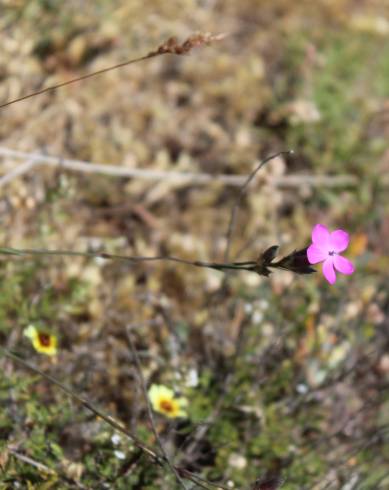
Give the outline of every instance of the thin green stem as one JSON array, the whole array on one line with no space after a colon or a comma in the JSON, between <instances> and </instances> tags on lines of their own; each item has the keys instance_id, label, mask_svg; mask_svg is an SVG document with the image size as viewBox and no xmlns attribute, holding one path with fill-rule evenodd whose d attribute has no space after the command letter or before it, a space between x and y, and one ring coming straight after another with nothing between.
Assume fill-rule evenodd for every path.
<instances>
[{"instance_id":1,"label":"thin green stem","mask_svg":"<svg viewBox=\"0 0 389 490\"><path fill-rule=\"evenodd\" d=\"M8 255L21 257L30 256L69 256L74 257L97 258L112 260L120 260L134 263L162 261L174 262L196 267L209 268L222 271L226 269L239 270L246 270L256 264L253 261L249 262L222 263L208 262L195 260L195 261L180 258L172 256L154 256L150 257L146 256L129 256L117 254L111 254L103 252L86 252L63 250L29 249L19 249L8 247L0 247L0 255Z\"/></svg>"}]
</instances>

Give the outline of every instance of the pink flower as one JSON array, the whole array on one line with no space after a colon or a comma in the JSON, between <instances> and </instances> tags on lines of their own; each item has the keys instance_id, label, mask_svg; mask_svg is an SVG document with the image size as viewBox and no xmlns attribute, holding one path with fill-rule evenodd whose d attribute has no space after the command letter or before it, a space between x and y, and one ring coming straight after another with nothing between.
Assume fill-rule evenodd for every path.
<instances>
[{"instance_id":1,"label":"pink flower","mask_svg":"<svg viewBox=\"0 0 389 490\"><path fill-rule=\"evenodd\" d=\"M348 233L341 229L331 232L322 224L318 224L313 228L312 235L312 243L307 250L308 263L313 264L323 262L322 271L327 281L331 284L336 283L336 274L335 270L348 276L354 272L354 266L349 260L340 255L348 246L349 242L349 237Z\"/></svg>"}]
</instances>

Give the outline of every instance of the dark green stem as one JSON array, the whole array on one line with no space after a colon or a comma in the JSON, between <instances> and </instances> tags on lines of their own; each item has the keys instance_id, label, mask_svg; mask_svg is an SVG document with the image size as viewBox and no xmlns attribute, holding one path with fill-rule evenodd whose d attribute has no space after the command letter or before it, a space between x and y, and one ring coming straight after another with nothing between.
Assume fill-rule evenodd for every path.
<instances>
[{"instance_id":1,"label":"dark green stem","mask_svg":"<svg viewBox=\"0 0 389 490\"><path fill-rule=\"evenodd\" d=\"M193 261L171 256L155 256L151 257L143 256L130 256L106 253L104 252L85 252L62 250L23 249L17 249L9 247L0 247L0 254L16 256L22 257L27 256L67 256L93 258L99 258L111 260L121 260L133 263L163 261L169 261L197 267L209 268L221 271L228 269L235 270L248 270L255 266L255 262L213 263L215 262Z\"/></svg>"}]
</instances>

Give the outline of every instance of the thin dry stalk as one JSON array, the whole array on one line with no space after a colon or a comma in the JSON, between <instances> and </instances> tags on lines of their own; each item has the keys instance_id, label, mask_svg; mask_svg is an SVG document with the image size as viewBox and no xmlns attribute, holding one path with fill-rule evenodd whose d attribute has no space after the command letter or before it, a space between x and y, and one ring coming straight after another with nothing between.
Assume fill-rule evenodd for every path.
<instances>
[{"instance_id":1,"label":"thin dry stalk","mask_svg":"<svg viewBox=\"0 0 389 490\"><path fill-rule=\"evenodd\" d=\"M224 257L224 261L228 263L232 241L233 234L240 205L247 189L249 185L261 168L265 165L270 161L276 158L281 155L287 155L293 153L293 150L289 150L287 151L281 151L275 154L271 155L260 162L258 166L252 171L245 181L241 187L240 191L231 211L229 223L226 235L226 248Z\"/></svg>"},{"instance_id":2,"label":"thin dry stalk","mask_svg":"<svg viewBox=\"0 0 389 490\"><path fill-rule=\"evenodd\" d=\"M248 179L247 175L216 174L150 170L150 169L127 168L121 165L101 164L95 164L91 162L64 158L36 153L24 152L2 147L0 147L0 156L16 159L27 159L35 162L33 166L25 169L22 173L26 173L33 167L46 166L64 170L90 174L98 174L121 178L138 178L146 180L161 180L200 185L206 185L214 183L220 183L224 185L242 187ZM267 178L265 184L274 187L300 188L305 187L324 187L336 188L358 184L358 179L354 176L345 174L333 176L301 174L291 175ZM2 178L7 179L5 183L7 183L19 175L13 175L9 179L6 173Z\"/></svg>"},{"instance_id":3,"label":"thin dry stalk","mask_svg":"<svg viewBox=\"0 0 389 490\"><path fill-rule=\"evenodd\" d=\"M35 460L30 457L20 453L14 449L8 448L9 453L17 459L36 468L41 472L56 476L69 483L83 490L87 488L83 485L77 481L63 474L62 474Z\"/></svg>"},{"instance_id":4,"label":"thin dry stalk","mask_svg":"<svg viewBox=\"0 0 389 490\"><path fill-rule=\"evenodd\" d=\"M154 417L148 395L146 382L144 377L140 360L134 343L132 337L129 326L126 331L128 342L129 347L134 360L141 387L144 397L147 409L148 418L155 438L163 456L170 470L176 478L178 484L183 488L187 490L187 488L179 473L170 459L168 454L164 446L156 428Z\"/></svg>"},{"instance_id":5,"label":"thin dry stalk","mask_svg":"<svg viewBox=\"0 0 389 490\"><path fill-rule=\"evenodd\" d=\"M69 171L92 174L100 174L113 177L130 178L134 177L146 180L167 180L181 183L199 184L220 183L233 186L241 186L247 177L243 176L223 174L215 175L204 173L190 173L149 170L143 169L133 169L118 165L100 164L95 164L85 161L76 160L33 153L22 152L6 148L0 148L0 155L6 157L16 158L33 160L36 166L47 166Z\"/></svg>"},{"instance_id":6,"label":"thin dry stalk","mask_svg":"<svg viewBox=\"0 0 389 490\"><path fill-rule=\"evenodd\" d=\"M199 33L190 36L187 40L180 44L174 36L170 38L156 49L143 56L130 60L125 61L103 69L51 86L45 88L9 101L0 105L0 109L35 96L56 90L62 87L106 73L110 71L166 54L180 55L187 54L193 49L199 47L210 44L213 42L219 41L225 38L227 34L219 34L213 35L209 33Z\"/></svg>"},{"instance_id":7,"label":"thin dry stalk","mask_svg":"<svg viewBox=\"0 0 389 490\"><path fill-rule=\"evenodd\" d=\"M0 178L0 188L4 186L12 181L18 177L30 171L36 164L36 160L34 159L30 159L25 162L19 165L13 169L8 173L4 175Z\"/></svg>"},{"instance_id":8,"label":"thin dry stalk","mask_svg":"<svg viewBox=\"0 0 389 490\"><path fill-rule=\"evenodd\" d=\"M22 454L11 448L8 448L9 453L13 455L15 458L36 468L40 471L51 475L57 475L57 474L54 470L43 464L23 454Z\"/></svg>"}]
</instances>

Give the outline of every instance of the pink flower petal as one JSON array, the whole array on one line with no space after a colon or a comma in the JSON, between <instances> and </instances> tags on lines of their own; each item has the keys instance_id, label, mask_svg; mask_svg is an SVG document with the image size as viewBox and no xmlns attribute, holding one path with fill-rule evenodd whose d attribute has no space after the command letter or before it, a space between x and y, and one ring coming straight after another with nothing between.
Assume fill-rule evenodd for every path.
<instances>
[{"instance_id":1,"label":"pink flower petal","mask_svg":"<svg viewBox=\"0 0 389 490\"><path fill-rule=\"evenodd\" d=\"M348 247L349 241L349 234L343 230L339 229L340 230L336 230L330 234L329 245L330 248L334 251L338 253L342 252L343 251Z\"/></svg>"},{"instance_id":2,"label":"pink flower petal","mask_svg":"<svg viewBox=\"0 0 389 490\"><path fill-rule=\"evenodd\" d=\"M307 257L310 264L316 264L316 263L324 261L328 256L327 252L321 248L314 244L313 244L308 247L307 252Z\"/></svg>"},{"instance_id":3,"label":"pink flower petal","mask_svg":"<svg viewBox=\"0 0 389 490\"><path fill-rule=\"evenodd\" d=\"M341 273L349 275L353 273L355 269L352 263L346 258L340 255L336 255L333 257L333 261L335 269Z\"/></svg>"},{"instance_id":4,"label":"pink flower petal","mask_svg":"<svg viewBox=\"0 0 389 490\"><path fill-rule=\"evenodd\" d=\"M312 242L316 245L326 249L329 241L330 235L329 231L325 226L321 224L316 224L312 231Z\"/></svg>"},{"instance_id":5,"label":"pink flower petal","mask_svg":"<svg viewBox=\"0 0 389 490\"><path fill-rule=\"evenodd\" d=\"M326 279L330 284L334 284L336 281L336 275L333 264L333 259L334 258L330 257L324 261L322 269L323 270L323 274Z\"/></svg>"}]
</instances>

